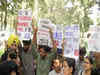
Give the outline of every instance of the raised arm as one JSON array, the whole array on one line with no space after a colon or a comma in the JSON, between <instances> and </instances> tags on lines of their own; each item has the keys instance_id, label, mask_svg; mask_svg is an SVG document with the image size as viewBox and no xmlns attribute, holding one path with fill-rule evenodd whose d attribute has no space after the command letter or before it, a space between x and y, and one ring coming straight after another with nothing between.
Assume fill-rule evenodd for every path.
<instances>
[{"instance_id":1,"label":"raised arm","mask_svg":"<svg viewBox=\"0 0 100 75\"><path fill-rule=\"evenodd\" d=\"M49 28L49 31L52 44L54 49L57 48L53 38L53 33L51 28Z\"/></svg>"},{"instance_id":2,"label":"raised arm","mask_svg":"<svg viewBox=\"0 0 100 75\"><path fill-rule=\"evenodd\" d=\"M35 29L33 26L34 33L32 41L32 44L37 45L37 34L38 28L36 27Z\"/></svg>"},{"instance_id":3,"label":"raised arm","mask_svg":"<svg viewBox=\"0 0 100 75\"><path fill-rule=\"evenodd\" d=\"M32 28L34 32L33 38L32 41L32 45L34 42L34 45L37 45L37 33L38 29L37 26L34 25L34 22L32 18Z\"/></svg>"},{"instance_id":4,"label":"raised arm","mask_svg":"<svg viewBox=\"0 0 100 75\"><path fill-rule=\"evenodd\" d=\"M49 33L50 31L50 36L52 43L53 47L50 53L49 54L50 60L54 59L56 55L57 52L57 48L53 38L53 33L51 28L50 30Z\"/></svg>"},{"instance_id":5,"label":"raised arm","mask_svg":"<svg viewBox=\"0 0 100 75\"><path fill-rule=\"evenodd\" d=\"M62 56L64 56L64 40L63 38L62 49Z\"/></svg>"},{"instance_id":6,"label":"raised arm","mask_svg":"<svg viewBox=\"0 0 100 75\"><path fill-rule=\"evenodd\" d=\"M38 54L39 54L37 50L37 34L38 28L33 25L32 26L32 27L34 31L32 42L32 46L31 44L32 49L32 53L35 59L36 57L37 59Z\"/></svg>"}]
</instances>

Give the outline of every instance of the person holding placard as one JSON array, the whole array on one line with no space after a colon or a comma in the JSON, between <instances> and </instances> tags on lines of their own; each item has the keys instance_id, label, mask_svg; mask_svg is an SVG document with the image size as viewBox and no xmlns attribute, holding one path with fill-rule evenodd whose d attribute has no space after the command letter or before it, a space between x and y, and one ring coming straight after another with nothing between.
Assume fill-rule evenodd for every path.
<instances>
[{"instance_id":1,"label":"person holding placard","mask_svg":"<svg viewBox=\"0 0 100 75\"><path fill-rule=\"evenodd\" d=\"M35 32L34 33L34 37L32 43L32 48L34 56L35 58L36 56L37 62L36 75L48 75L50 70L51 64L56 55L57 49L55 44L53 38L52 30L50 28L50 37L52 41L53 45L53 48L51 48L45 45L39 45L37 49L37 36L36 38L37 34L37 30L39 29L35 28L34 30Z\"/></svg>"},{"instance_id":2,"label":"person holding placard","mask_svg":"<svg viewBox=\"0 0 100 75\"><path fill-rule=\"evenodd\" d=\"M32 53L31 44L31 40L23 40L22 43L23 41L23 46L24 47L20 48L20 53L21 61L22 71L22 75L34 75L34 58Z\"/></svg>"}]
</instances>

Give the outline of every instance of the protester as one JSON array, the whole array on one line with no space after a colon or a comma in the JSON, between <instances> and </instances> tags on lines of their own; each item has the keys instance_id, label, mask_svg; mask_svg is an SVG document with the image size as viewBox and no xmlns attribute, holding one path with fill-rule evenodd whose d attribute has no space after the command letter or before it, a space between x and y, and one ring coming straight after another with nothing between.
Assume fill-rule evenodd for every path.
<instances>
[{"instance_id":1,"label":"protester","mask_svg":"<svg viewBox=\"0 0 100 75\"><path fill-rule=\"evenodd\" d=\"M79 59L76 63L76 68L75 75L78 75L80 71L83 71L83 67L84 57L86 54L86 48L84 47L80 47L79 52Z\"/></svg>"},{"instance_id":2,"label":"protester","mask_svg":"<svg viewBox=\"0 0 100 75\"><path fill-rule=\"evenodd\" d=\"M83 63L84 70L79 73L79 75L97 75L94 69L93 68L94 61L93 58L89 57L85 57L84 60L84 65Z\"/></svg>"},{"instance_id":3,"label":"protester","mask_svg":"<svg viewBox=\"0 0 100 75\"><path fill-rule=\"evenodd\" d=\"M19 42L20 42L17 36L12 34L8 39L8 41L6 43L6 48L4 49L6 49L4 53L1 57L1 62L5 61L6 59L7 61L8 52L13 50L18 53L19 52L18 47Z\"/></svg>"},{"instance_id":4,"label":"protester","mask_svg":"<svg viewBox=\"0 0 100 75\"><path fill-rule=\"evenodd\" d=\"M49 72L49 75L63 75L62 64L62 58L59 57L61 56L57 57L58 58L54 59L53 64L53 70Z\"/></svg>"},{"instance_id":5,"label":"protester","mask_svg":"<svg viewBox=\"0 0 100 75\"><path fill-rule=\"evenodd\" d=\"M51 38L53 45L53 48L51 48L45 45L39 45L37 50L37 41L36 41L36 37L37 35L36 34L37 34L37 29L36 28L34 34L33 42L32 42L32 49L34 54L34 57L36 57L37 58L37 68L36 68L36 75L48 75L50 70L50 67L53 60L55 58L56 55L56 52L57 52L56 46L53 39L53 35L51 29L50 29L50 38ZM39 49L39 50L38 50ZM39 51L39 52L38 52Z\"/></svg>"},{"instance_id":6,"label":"protester","mask_svg":"<svg viewBox=\"0 0 100 75\"><path fill-rule=\"evenodd\" d=\"M53 39L53 34L51 28L47 28L51 31L49 31L50 35L50 39L53 47L49 47L48 45L43 45L43 43L39 44L37 44L37 34L38 28L33 26L34 32L34 36L33 40L20 40L22 41L22 45L21 42L19 40L18 36L14 35L14 34L9 37L6 43L5 47L5 51L1 58L0 69L0 75L100 75L100 62L99 58L100 54L98 56L98 51L96 54L92 54L95 53L88 50L89 51L85 50L88 49L87 42L85 43L84 47L79 48L79 60L76 61L76 63L74 58L71 58L65 57L63 61L64 50L64 46L65 40L63 40L62 47L57 49L56 46L56 45ZM96 62L95 65L97 66L94 66L94 57L96 58ZM90 51L90 55L87 57L85 57L88 52L88 55ZM92 35L88 34L87 37L88 38ZM23 43L23 48L22 46ZM53 65L52 63L53 60ZM47 41L46 43L48 43ZM52 70L51 68L52 66Z\"/></svg>"},{"instance_id":7,"label":"protester","mask_svg":"<svg viewBox=\"0 0 100 75\"><path fill-rule=\"evenodd\" d=\"M18 66L17 61L18 63L17 58L17 54L13 51L11 51L8 53L7 60L3 61L0 65L0 75L19 75L18 70Z\"/></svg>"},{"instance_id":8,"label":"protester","mask_svg":"<svg viewBox=\"0 0 100 75\"><path fill-rule=\"evenodd\" d=\"M95 75L100 75L100 66L96 68L96 70L97 74Z\"/></svg>"},{"instance_id":9,"label":"protester","mask_svg":"<svg viewBox=\"0 0 100 75\"><path fill-rule=\"evenodd\" d=\"M86 54L86 48L85 47L81 47L79 50L79 60L80 62L84 61L84 57Z\"/></svg>"},{"instance_id":10,"label":"protester","mask_svg":"<svg viewBox=\"0 0 100 75\"><path fill-rule=\"evenodd\" d=\"M24 40L22 41L23 43L23 48L20 48L20 54L22 66L22 75L34 75L34 60L31 47L30 48L31 44L31 40Z\"/></svg>"},{"instance_id":11,"label":"protester","mask_svg":"<svg viewBox=\"0 0 100 75\"><path fill-rule=\"evenodd\" d=\"M75 59L71 58L65 58L63 64L64 71L64 75L74 75L75 71Z\"/></svg>"},{"instance_id":12,"label":"protester","mask_svg":"<svg viewBox=\"0 0 100 75\"><path fill-rule=\"evenodd\" d=\"M96 67L96 69L97 75L100 75L100 52L95 52L93 53L94 55Z\"/></svg>"}]
</instances>

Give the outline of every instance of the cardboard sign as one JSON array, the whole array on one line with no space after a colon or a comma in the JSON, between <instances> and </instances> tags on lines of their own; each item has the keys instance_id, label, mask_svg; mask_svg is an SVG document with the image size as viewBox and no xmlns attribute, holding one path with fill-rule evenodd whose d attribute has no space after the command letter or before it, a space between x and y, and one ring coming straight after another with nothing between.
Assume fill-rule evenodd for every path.
<instances>
[{"instance_id":1,"label":"cardboard sign","mask_svg":"<svg viewBox=\"0 0 100 75\"><path fill-rule=\"evenodd\" d=\"M91 36L91 37L88 41L88 47L90 51L100 52L100 42L99 44L100 38L100 26L95 26L95 31Z\"/></svg>"},{"instance_id":2,"label":"cardboard sign","mask_svg":"<svg viewBox=\"0 0 100 75\"><path fill-rule=\"evenodd\" d=\"M54 29L52 28L56 28L54 26L49 19L40 19L38 23L38 27L37 40L37 44L42 44L40 45L44 44L42 45L47 45L51 47L52 47L52 44L50 36L49 29L50 27L53 31Z\"/></svg>"},{"instance_id":3,"label":"cardboard sign","mask_svg":"<svg viewBox=\"0 0 100 75\"><path fill-rule=\"evenodd\" d=\"M31 27L32 21L32 11L30 10L26 10L22 9L24 10L19 10L18 14L18 18L16 19L18 19L17 28L17 33L21 41L22 40L24 39L25 40L29 40L31 38L32 26Z\"/></svg>"},{"instance_id":4,"label":"cardboard sign","mask_svg":"<svg viewBox=\"0 0 100 75\"><path fill-rule=\"evenodd\" d=\"M56 30L55 30L53 35L57 48L63 49L62 48L63 36L63 26L61 25L56 25Z\"/></svg>"},{"instance_id":5,"label":"cardboard sign","mask_svg":"<svg viewBox=\"0 0 100 75\"><path fill-rule=\"evenodd\" d=\"M72 26L66 26L64 30L65 30L64 35L65 40L64 45L64 56L67 57L71 57L77 59L78 59L79 55L79 51L80 37L80 29L78 25L74 25Z\"/></svg>"}]
</instances>

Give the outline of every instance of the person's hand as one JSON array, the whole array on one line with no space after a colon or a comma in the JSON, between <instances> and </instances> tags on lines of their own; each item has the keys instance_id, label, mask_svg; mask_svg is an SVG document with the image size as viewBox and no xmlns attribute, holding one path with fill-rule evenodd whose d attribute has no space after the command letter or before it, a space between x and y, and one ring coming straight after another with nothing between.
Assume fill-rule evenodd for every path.
<instances>
[{"instance_id":1,"label":"person's hand","mask_svg":"<svg viewBox=\"0 0 100 75\"><path fill-rule=\"evenodd\" d=\"M52 36L53 34L51 27L50 29L49 27L49 32Z\"/></svg>"},{"instance_id":2,"label":"person's hand","mask_svg":"<svg viewBox=\"0 0 100 75\"><path fill-rule=\"evenodd\" d=\"M62 44L62 48L64 48L65 40L63 37Z\"/></svg>"},{"instance_id":3,"label":"person's hand","mask_svg":"<svg viewBox=\"0 0 100 75\"><path fill-rule=\"evenodd\" d=\"M34 31L35 28L34 24L32 24L32 28Z\"/></svg>"},{"instance_id":4,"label":"person's hand","mask_svg":"<svg viewBox=\"0 0 100 75\"><path fill-rule=\"evenodd\" d=\"M34 20L32 18L32 29L35 30Z\"/></svg>"},{"instance_id":5,"label":"person's hand","mask_svg":"<svg viewBox=\"0 0 100 75\"><path fill-rule=\"evenodd\" d=\"M38 31L38 27L36 25L34 28L35 33L36 32Z\"/></svg>"},{"instance_id":6,"label":"person's hand","mask_svg":"<svg viewBox=\"0 0 100 75\"><path fill-rule=\"evenodd\" d=\"M62 46L62 57L64 54L64 49L65 39L63 39Z\"/></svg>"},{"instance_id":7,"label":"person's hand","mask_svg":"<svg viewBox=\"0 0 100 75\"><path fill-rule=\"evenodd\" d=\"M37 35L38 27L36 27L38 26L34 27L34 33L32 43L35 43L33 44L37 45Z\"/></svg>"},{"instance_id":8,"label":"person's hand","mask_svg":"<svg viewBox=\"0 0 100 75\"><path fill-rule=\"evenodd\" d=\"M56 46L56 42L55 44L53 37L53 33L52 28L49 28L50 37L53 44L53 48L57 48Z\"/></svg>"},{"instance_id":9,"label":"person's hand","mask_svg":"<svg viewBox=\"0 0 100 75\"><path fill-rule=\"evenodd\" d=\"M37 32L38 31L38 27L33 24L33 18L32 20L32 27L33 31Z\"/></svg>"}]
</instances>

